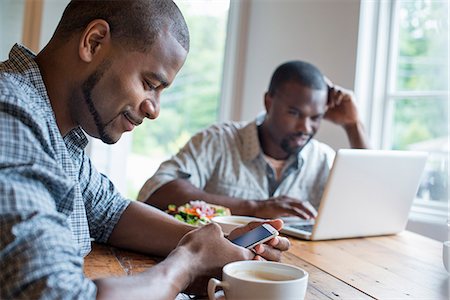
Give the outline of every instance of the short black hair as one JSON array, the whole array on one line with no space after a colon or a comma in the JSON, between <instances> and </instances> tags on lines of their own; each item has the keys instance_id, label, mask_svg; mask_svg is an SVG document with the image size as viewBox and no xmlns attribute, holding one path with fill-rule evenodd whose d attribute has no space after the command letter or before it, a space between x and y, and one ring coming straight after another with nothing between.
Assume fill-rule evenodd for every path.
<instances>
[{"instance_id":1,"label":"short black hair","mask_svg":"<svg viewBox=\"0 0 450 300\"><path fill-rule=\"evenodd\" d=\"M102 19L109 23L112 38L119 40L121 44L130 49L144 52L151 48L154 42L166 27L169 31L186 51L189 51L189 32L184 17L175 3L171 0L72 0L66 8L56 30L55 35L65 39L75 33L80 32L92 21L96 19Z\"/></svg>"},{"instance_id":2,"label":"short black hair","mask_svg":"<svg viewBox=\"0 0 450 300\"><path fill-rule=\"evenodd\" d=\"M284 63L277 67L273 74L270 82L268 92L272 97L275 93L284 83L292 81L296 82L304 86L317 90L323 90L327 89L327 85L322 74L318 68L311 64L307 62L301 61L291 61Z\"/></svg>"}]
</instances>

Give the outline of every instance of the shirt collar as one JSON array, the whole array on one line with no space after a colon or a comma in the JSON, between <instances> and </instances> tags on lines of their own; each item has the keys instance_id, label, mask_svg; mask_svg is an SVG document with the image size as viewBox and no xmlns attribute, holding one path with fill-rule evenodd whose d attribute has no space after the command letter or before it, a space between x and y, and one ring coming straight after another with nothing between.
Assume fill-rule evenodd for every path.
<instances>
[{"instance_id":1,"label":"shirt collar","mask_svg":"<svg viewBox=\"0 0 450 300\"><path fill-rule=\"evenodd\" d=\"M253 122L249 123L240 130L240 134L243 142L243 147L242 156L244 161L250 161L255 159L259 156L263 154L262 151L261 145L259 140L257 126L261 125L265 118L266 114L267 113L263 112L258 115ZM296 155L290 156L287 161L287 165L296 164L298 169L300 168L304 160L308 157L307 153L310 152L312 145L312 140Z\"/></svg>"},{"instance_id":2,"label":"shirt collar","mask_svg":"<svg viewBox=\"0 0 450 300\"><path fill-rule=\"evenodd\" d=\"M83 149L87 146L88 142L88 140L82 129L78 127L69 132L65 137L64 135L64 140L66 144L69 148L72 145L81 149Z\"/></svg>"},{"instance_id":3,"label":"shirt collar","mask_svg":"<svg viewBox=\"0 0 450 300\"><path fill-rule=\"evenodd\" d=\"M38 66L35 60L36 56L35 54L24 46L17 44L15 44L12 48L9 54L9 64L11 68L20 73L28 80L37 91L44 103L42 106L53 118L56 125L56 119L47 94L47 91ZM84 149L89 142L81 128L77 127L69 132L64 138L65 142L77 147Z\"/></svg>"},{"instance_id":4,"label":"shirt collar","mask_svg":"<svg viewBox=\"0 0 450 300\"><path fill-rule=\"evenodd\" d=\"M15 44L12 48L9 54L9 63L12 68L19 73L21 73L32 85L37 91L40 97L45 100L46 103L45 108L51 110L53 114L47 93L45 85L41 75L40 70L35 60L36 56L35 54L23 45Z\"/></svg>"},{"instance_id":5,"label":"shirt collar","mask_svg":"<svg viewBox=\"0 0 450 300\"><path fill-rule=\"evenodd\" d=\"M251 161L258 157L261 153L261 149L260 142L258 137L257 124L256 120L249 123L240 130L240 134L242 142L243 147L242 148L242 157L244 161Z\"/></svg>"}]
</instances>

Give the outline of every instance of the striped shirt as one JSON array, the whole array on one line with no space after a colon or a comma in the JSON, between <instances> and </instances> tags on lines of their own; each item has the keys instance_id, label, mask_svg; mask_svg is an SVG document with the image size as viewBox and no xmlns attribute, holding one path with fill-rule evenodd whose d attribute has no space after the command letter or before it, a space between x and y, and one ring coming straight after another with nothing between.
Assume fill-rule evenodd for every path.
<instances>
[{"instance_id":1,"label":"striped shirt","mask_svg":"<svg viewBox=\"0 0 450 300\"><path fill-rule=\"evenodd\" d=\"M83 275L83 257L88 254L91 248L91 238L101 243L106 242L129 201L120 196L111 182L94 168L84 151L87 140L81 129L77 128L62 137L57 126L54 114L38 67L31 52L22 46L16 45L12 48L8 60L0 64L0 298L41 298L46 299L65 298L95 299L97 286Z\"/></svg>"}]
</instances>

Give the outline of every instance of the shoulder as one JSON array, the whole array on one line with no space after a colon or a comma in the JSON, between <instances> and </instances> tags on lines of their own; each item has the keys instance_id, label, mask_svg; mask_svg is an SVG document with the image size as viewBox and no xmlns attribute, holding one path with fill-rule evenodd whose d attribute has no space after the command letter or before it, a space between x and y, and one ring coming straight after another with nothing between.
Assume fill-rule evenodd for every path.
<instances>
[{"instance_id":1,"label":"shoulder","mask_svg":"<svg viewBox=\"0 0 450 300\"><path fill-rule=\"evenodd\" d=\"M42 142L48 139L49 132L49 127L45 119L49 117L38 100L37 91L32 87L24 82L24 79L19 76L4 73L0 75L0 127L5 136L13 136L18 140L28 140L28 138L18 138L22 135L33 135ZM15 130L11 131L12 127Z\"/></svg>"},{"instance_id":2,"label":"shoulder","mask_svg":"<svg viewBox=\"0 0 450 300\"><path fill-rule=\"evenodd\" d=\"M20 104L24 105L31 91L30 87L24 83L24 79L19 76L15 74L5 73L0 73L0 101L3 103Z\"/></svg>"},{"instance_id":3,"label":"shoulder","mask_svg":"<svg viewBox=\"0 0 450 300\"><path fill-rule=\"evenodd\" d=\"M232 140L236 139L239 135L240 130L241 130L248 124L244 122L234 122L231 121L227 122L214 124L203 130L195 134L191 139L191 141L202 142L206 141L211 142L216 141L218 142L226 140Z\"/></svg>"},{"instance_id":4,"label":"shoulder","mask_svg":"<svg viewBox=\"0 0 450 300\"><path fill-rule=\"evenodd\" d=\"M333 160L334 160L335 152L330 146L315 139L312 139L304 149L303 153L301 153L302 157L307 160L314 160L318 163L320 163L327 162L330 166Z\"/></svg>"},{"instance_id":5,"label":"shoulder","mask_svg":"<svg viewBox=\"0 0 450 300\"><path fill-rule=\"evenodd\" d=\"M39 97L36 88L32 85L22 76L18 74L4 73L0 73L0 102L2 105L2 110L10 109L14 109L20 112L26 113L27 112L32 116L37 116L42 109L35 99Z\"/></svg>"}]
</instances>

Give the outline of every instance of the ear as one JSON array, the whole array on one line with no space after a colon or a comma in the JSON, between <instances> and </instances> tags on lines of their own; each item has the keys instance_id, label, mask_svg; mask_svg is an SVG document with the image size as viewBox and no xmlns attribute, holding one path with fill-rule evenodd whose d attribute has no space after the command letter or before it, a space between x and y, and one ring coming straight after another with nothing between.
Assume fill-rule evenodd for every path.
<instances>
[{"instance_id":1,"label":"ear","mask_svg":"<svg viewBox=\"0 0 450 300\"><path fill-rule=\"evenodd\" d=\"M265 108L267 113L269 113L269 112L271 108L273 99L267 91L264 96L264 102Z\"/></svg>"},{"instance_id":2,"label":"ear","mask_svg":"<svg viewBox=\"0 0 450 300\"><path fill-rule=\"evenodd\" d=\"M79 48L79 55L81 60L85 62L91 62L97 54L109 44L111 39L110 30L109 24L105 20L97 19L90 22L85 29L82 34L80 39Z\"/></svg>"}]
</instances>

